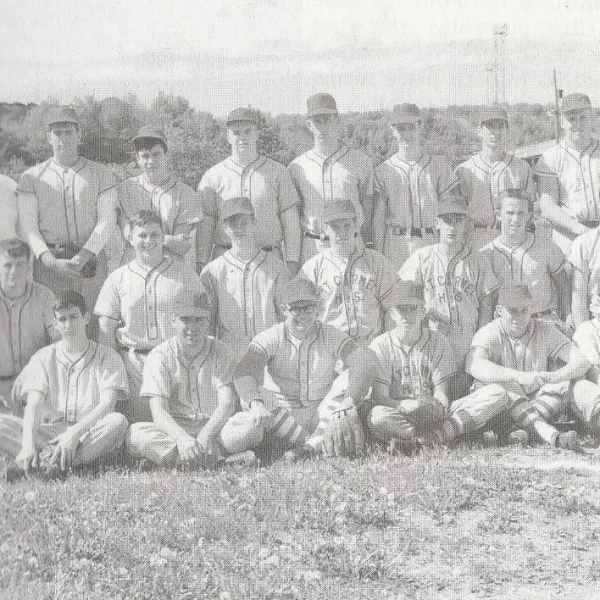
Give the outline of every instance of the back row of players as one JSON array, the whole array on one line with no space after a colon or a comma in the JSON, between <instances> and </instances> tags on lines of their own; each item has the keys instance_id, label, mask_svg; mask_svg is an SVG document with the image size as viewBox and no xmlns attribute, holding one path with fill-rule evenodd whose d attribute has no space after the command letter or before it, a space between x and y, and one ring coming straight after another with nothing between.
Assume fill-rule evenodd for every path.
<instances>
[{"instance_id":1,"label":"back row of players","mask_svg":"<svg viewBox=\"0 0 600 600\"><path fill-rule=\"evenodd\" d=\"M253 112L236 108L226 120L232 155L205 173L197 194L168 173L166 140L159 131L144 127L133 140L142 174L117 184L109 169L78 156L79 125L74 111L60 107L50 113L48 136L54 157L24 173L15 196L7 195L4 238L18 232L27 244L12 239L1 243L0 310L0 383L14 413L26 401L26 437L19 416L4 416L0 423L0 446L28 468L41 445L34 432L52 425L53 458L65 465L83 461L76 453L96 440L95 429L110 415L109 447L125 435L127 422L111 411L118 400L131 426L127 439L131 452L162 462L185 460L202 452L219 455L241 451L268 433L308 452L319 451L330 419L357 410L376 438L411 443L431 435L445 441L488 425L491 418L510 416L501 430L521 439L532 432L549 443L576 447L575 431L560 435L551 424L568 405L595 432L599 403L592 381L568 385L586 374L596 382L598 360L595 321L584 323L599 305L595 251L600 216L598 142L591 137L591 104L583 93L564 97L561 118L565 138L543 155L537 165L540 209L545 218L531 232L536 192L529 165L505 152L509 119L501 108L486 109L480 119L481 150L453 172L443 158L422 154L420 110L410 103L393 107L392 128L399 151L374 170L366 156L339 143L340 123L334 98L324 93L308 98L307 122L316 146L286 167L257 154L258 127ZM121 355L108 352L110 402L98 404L102 384L84 385L77 374L105 354L109 345ZM87 321L92 305L99 322L99 346L79 330L79 344L70 344L60 319ZM487 387L467 395L459 374L465 370ZM37 353L26 371L22 369L58 328L63 340ZM333 445L351 446L351 427ZM560 245L553 242L542 225L549 222ZM351 367L335 380L337 361ZM33 254L33 284L27 274L30 249ZM233 415L239 396L247 410ZM570 343L568 316L578 345ZM566 365L551 373L554 358ZM369 388L374 391L368 404L362 401ZM123 363L127 378L115 375Z\"/></svg>"}]
</instances>

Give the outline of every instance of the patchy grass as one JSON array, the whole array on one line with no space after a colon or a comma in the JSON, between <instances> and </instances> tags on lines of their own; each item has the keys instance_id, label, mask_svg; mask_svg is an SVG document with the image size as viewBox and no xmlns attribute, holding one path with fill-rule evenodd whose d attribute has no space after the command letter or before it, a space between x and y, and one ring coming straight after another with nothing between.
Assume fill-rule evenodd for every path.
<instances>
[{"instance_id":1,"label":"patchy grass","mask_svg":"<svg viewBox=\"0 0 600 600\"><path fill-rule=\"evenodd\" d=\"M267 469L234 467L215 473L183 473L168 471L146 473L109 471L96 476L73 476L64 482L29 481L0 487L0 598L12 599L231 599L400 599L529 598L600 598L600 481L597 475L598 454L568 462L574 455L540 448L480 450L460 448L429 450L414 458L393 457L378 452L363 460L320 460L292 466L276 464ZM551 460L557 468L542 469Z\"/></svg>"}]
</instances>

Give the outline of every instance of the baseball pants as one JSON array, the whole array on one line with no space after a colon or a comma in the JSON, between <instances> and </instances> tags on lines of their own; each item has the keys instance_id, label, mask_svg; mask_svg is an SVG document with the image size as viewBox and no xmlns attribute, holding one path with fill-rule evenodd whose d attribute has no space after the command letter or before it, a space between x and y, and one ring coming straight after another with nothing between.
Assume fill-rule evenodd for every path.
<instances>
[{"instance_id":1,"label":"baseball pants","mask_svg":"<svg viewBox=\"0 0 600 600\"><path fill-rule=\"evenodd\" d=\"M574 383L571 401L571 407L575 416L585 425L589 432L596 436L600 435L600 386L588 380L580 380Z\"/></svg>"},{"instance_id":2,"label":"baseball pants","mask_svg":"<svg viewBox=\"0 0 600 600\"><path fill-rule=\"evenodd\" d=\"M123 413L130 424L140 422L153 421L148 398L140 398L140 391L142 383L145 360L147 353L138 352L131 348L127 349L123 348L118 351L125 366L129 384L130 393L126 400L124 405L119 408Z\"/></svg>"},{"instance_id":3,"label":"baseball pants","mask_svg":"<svg viewBox=\"0 0 600 600\"><path fill-rule=\"evenodd\" d=\"M8 377L4 378L0 378L0 413L17 414L19 413L19 407L14 405L14 401L12 398L12 390L15 379L15 377Z\"/></svg>"}]
</instances>

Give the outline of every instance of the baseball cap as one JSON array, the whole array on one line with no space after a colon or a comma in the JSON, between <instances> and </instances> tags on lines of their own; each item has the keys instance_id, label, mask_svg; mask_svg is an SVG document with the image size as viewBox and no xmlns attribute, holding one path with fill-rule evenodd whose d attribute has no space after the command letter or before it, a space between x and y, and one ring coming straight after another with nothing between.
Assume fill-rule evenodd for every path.
<instances>
[{"instance_id":1,"label":"baseball cap","mask_svg":"<svg viewBox=\"0 0 600 600\"><path fill-rule=\"evenodd\" d=\"M173 312L177 317L194 316L205 316L210 313L211 309L210 301L206 292L194 293L196 292L190 294L189 291L181 294L175 299L173 306Z\"/></svg>"},{"instance_id":2,"label":"baseball cap","mask_svg":"<svg viewBox=\"0 0 600 600\"><path fill-rule=\"evenodd\" d=\"M580 110L591 109L591 104L590 100L588 96L582 93L573 93L567 95L563 97L562 102L562 107L561 109L563 113L570 112L578 111Z\"/></svg>"},{"instance_id":3,"label":"baseball cap","mask_svg":"<svg viewBox=\"0 0 600 600\"><path fill-rule=\"evenodd\" d=\"M74 109L64 106L55 106L48 111L47 122L48 128L55 124L62 123L72 123L79 127L79 121L76 113Z\"/></svg>"},{"instance_id":4,"label":"baseball cap","mask_svg":"<svg viewBox=\"0 0 600 600\"><path fill-rule=\"evenodd\" d=\"M452 196L446 200L439 202L437 211L437 215L439 216L447 214L468 214L468 208L466 202L462 197L458 196Z\"/></svg>"},{"instance_id":5,"label":"baseball cap","mask_svg":"<svg viewBox=\"0 0 600 600\"><path fill-rule=\"evenodd\" d=\"M315 284L311 281L304 278L298 277L286 283L283 289L281 299L283 303L289 306L298 305L303 305L315 303L318 303L320 297L319 292Z\"/></svg>"},{"instance_id":6,"label":"baseball cap","mask_svg":"<svg viewBox=\"0 0 600 600\"><path fill-rule=\"evenodd\" d=\"M494 106L484 108L480 113L479 118L479 123L480 125L486 122L496 120L500 120L505 122L508 124L509 120L507 114L505 110L499 107Z\"/></svg>"},{"instance_id":7,"label":"baseball cap","mask_svg":"<svg viewBox=\"0 0 600 600\"><path fill-rule=\"evenodd\" d=\"M245 121L251 122L258 126L258 121L255 112L250 109L246 108L236 108L230 112L227 118L226 123L227 126L234 122Z\"/></svg>"},{"instance_id":8,"label":"baseball cap","mask_svg":"<svg viewBox=\"0 0 600 600\"><path fill-rule=\"evenodd\" d=\"M336 102L332 95L326 93L318 93L309 97L307 101L307 118L318 115L329 114L337 115L338 113Z\"/></svg>"},{"instance_id":9,"label":"baseball cap","mask_svg":"<svg viewBox=\"0 0 600 600\"><path fill-rule=\"evenodd\" d=\"M533 302L529 288L526 285L510 284L504 286L500 289L498 303L500 305L511 308L518 308L522 309L532 306Z\"/></svg>"},{"instance_id":10,"label":"baseball cap","mask_svg":"<svg viewBox=\"0 0 600 600\"><path fill-rule=\"evenodd\" d=\"M324 204L322 220L325 223L338 219L349 218L356 218L356 211L353 203L349 200L341 200L333 200Z\"/></svg>"},{"instance_id":11,"label":"baseball cap","mask_svg":"<svg viewBox=\"0 0 600 600\"><path fill-rule=\"evenodd\" d=\"M238 214L243 214L254 215L254 209L249 199L244 197L238 197L224 200L221 211L221 216L223 220Z\"/></svg>"},{"instance_id":12,"label":"baseball cap","mask_svg":"<svg viewBox=\"0 0 600 600\"><path fill-rule=\"evenodd\" d=\"M162 131L156 128L149 126L142 126L138 131L132 142L135 148L137 140L148 139L155 140L163 145L166 152L167 148L167 144L166 139Z\"/></svg>"},{"instance_id":13,"label":"baseball cap","mask_svg":"<svg viewBox=\"0 0 600 600\"><path fill-rule=\"evenodd\" d=\"M397 307L406 306L424 306L424 286L413 282L400 280L396 282L393 289L394 299L393 305Z\"/></svg>"},{"instance_id":14,"label":"baseball cap","mask_svg":"<svg viewBox=\"0 0 600 600\"><path fill-rule=\"evenodd\" d=\"M415 104L409 103L404 103L393 106L391 125L407 123L418 123L421 119L420 110Z\"/></svg>"}]
</instances>

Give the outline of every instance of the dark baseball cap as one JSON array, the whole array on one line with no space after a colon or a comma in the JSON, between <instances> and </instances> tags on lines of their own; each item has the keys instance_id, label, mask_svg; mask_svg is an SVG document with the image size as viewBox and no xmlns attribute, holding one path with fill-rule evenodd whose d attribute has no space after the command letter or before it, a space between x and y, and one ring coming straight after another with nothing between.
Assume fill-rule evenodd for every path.
<instances>
[{"instance_id":1,"label":"dark baseball cap","mask_svg":"<svg viewBox=\"0 0 600 600\"><path fill-rule=\"evenodd\" d=\"M329 114L330 115L337 115L338 113L336 102L332 95L325 93L318 93L309 97L307 101L307 118L319 115Z\"/></svg>"},{"instance_id":2,"label":"dark baseball cap","mask_svg":"<svg viewBox=\"0 0 600 600\"><path fill-rule=\"evenodd\" d=\"M462 197L458 196L452 196L447 199L438 203L437 214L439 216L447 214L468 214L468 209L466 201Z\"/></svg>"},{"instance_id":3,"label":"dark baseball cap","mask_svg":"<svg viewBox=\"0 0 600 600\"><path fill-rule=\"evenodd\" d=\"M509 284L502 287L499 293L498 304L510 308L524 309L533 306L533 300L529 288L525 285Z\"/></svg>"},{"instance_id":4,"label":"dark baseball cap","mask_svg":"<svg viewBox=\"0 0 600 600\"><path fill-rule=\"evenodd\" d=\"M311 281L302 277L296 277L285 284L282 293L281 299L284 304L290 306L298 306L318 303L320 298L318 289L315 284Z\"/></svg>"},{"instance_id":5,"label":"dark baseball cap","mask_svg":"<svg viewBox=\"0 0 600 600\"><path fill-rule=\"evenodd\" d=\"M393 293L393 304L395 307L410 306L424 306L424 286L413 282L400 280L395 283L392 293Z\"/></svg>"},{"instance_id":6,"label":"dark baseball cap","mask_svg":"<svg viewBox=\"0 0 600 600\"><path fill-rule=\"evenodd\" d=\"M391 124L393 125L397 124L414 123L420 122L421 118L420 110L415 104L409 103L404 103L393 106Z\"/></svg>"},{"instance_id":7,"label":"dark baseball cap","mask_svg":"<svg viewBox=\"0 0 600 600\"><path fill-rule=\"evenodd\" d=\"M588 96L582 93L573 93L563 97L562 101L562 105L561 109L563 113L572 112L589 109L591 109L591 104L590 100Z\"/></svg>"},{"instance_id":8,"label":"dark baseball cap","mask_svg":"<svg viewBox=\"0 0 600 600\"><path fill-rule=\"evenodd\" d=\"M79 127L80 124L76 113L74 109L66 106L54 106L48 111L47 118L47 124L49 129L54 125L60 123L71 123Z\"/></svg>"},{"instance_id":9,"label":"dark baseball cap","mask_svg":"<svg viewBox=\"0 0 600 600\"><path fill-rule=\"evenodd\" d=\"M151 140L155 140L159 143L163 145L166 152L167 148L167 142L163 132L160 129L149 126L142 126L138 131L136 135L132 141L134 148L137 148L137 142L146 139Z\"/></svg>"},{"instance_id":10,"label":"dark baseball cap","mask_svg":"<svg viewBox=\"0 0 600 600\"><path fill-rule=\"evenodd\" d=\"M503 108L496 106L485 107L480 113L479 118L479 123L480 125L486 122L492 121L499 120L509 123L508 117L506 112Z\"/></svg>"},{"instance_id":11,"label":"dark baseball cap","mask_svg":"<svg viewBox=\"0 0 600 600\"><path fill-rule=\"evenodd\" d=\"M237 122L244 122L242 121L250 122L258 126L258 121L255 112L248 108L236 108L230 112L228 116L226 122L227 127L232 123Z\"/></svg>"},{"instance_id":12,"label":"dark baseball cap","mask_svg":"<svg viewBox=\"0 0 600 600\"><path fill-rule=\"evenodd\" d=\"M180 294L175 300L173 306L173 311L176 317L195 316L205 316L211 312L211 305L208 296L205 292L191 293L188 291Z\"/></svg>"},{"instance_id":13,"label":"dark baseball cap","mask_svg":"<svg viewBox=\"0 0 600 600\"><path fill-rule=\"evenodd\" d=\"M356 210L352 202L349 200L341 199L343 200L333 200L325 203L323 208L322 221L325 223L338 219L349 218L356 218Z\"/></svg>"},{"instance_id":14,"label":"dark baseball cap","mask_svg":"<svg viewBox=\"0 0 600 600\"><path fill-rule=\"evenodd\" d=\"M254 209L249 199L245 197L238 197L224 200L221 211L221 218L224 220L238 214L243 214L254 215Z\"/></svg>"}]
</instances>

